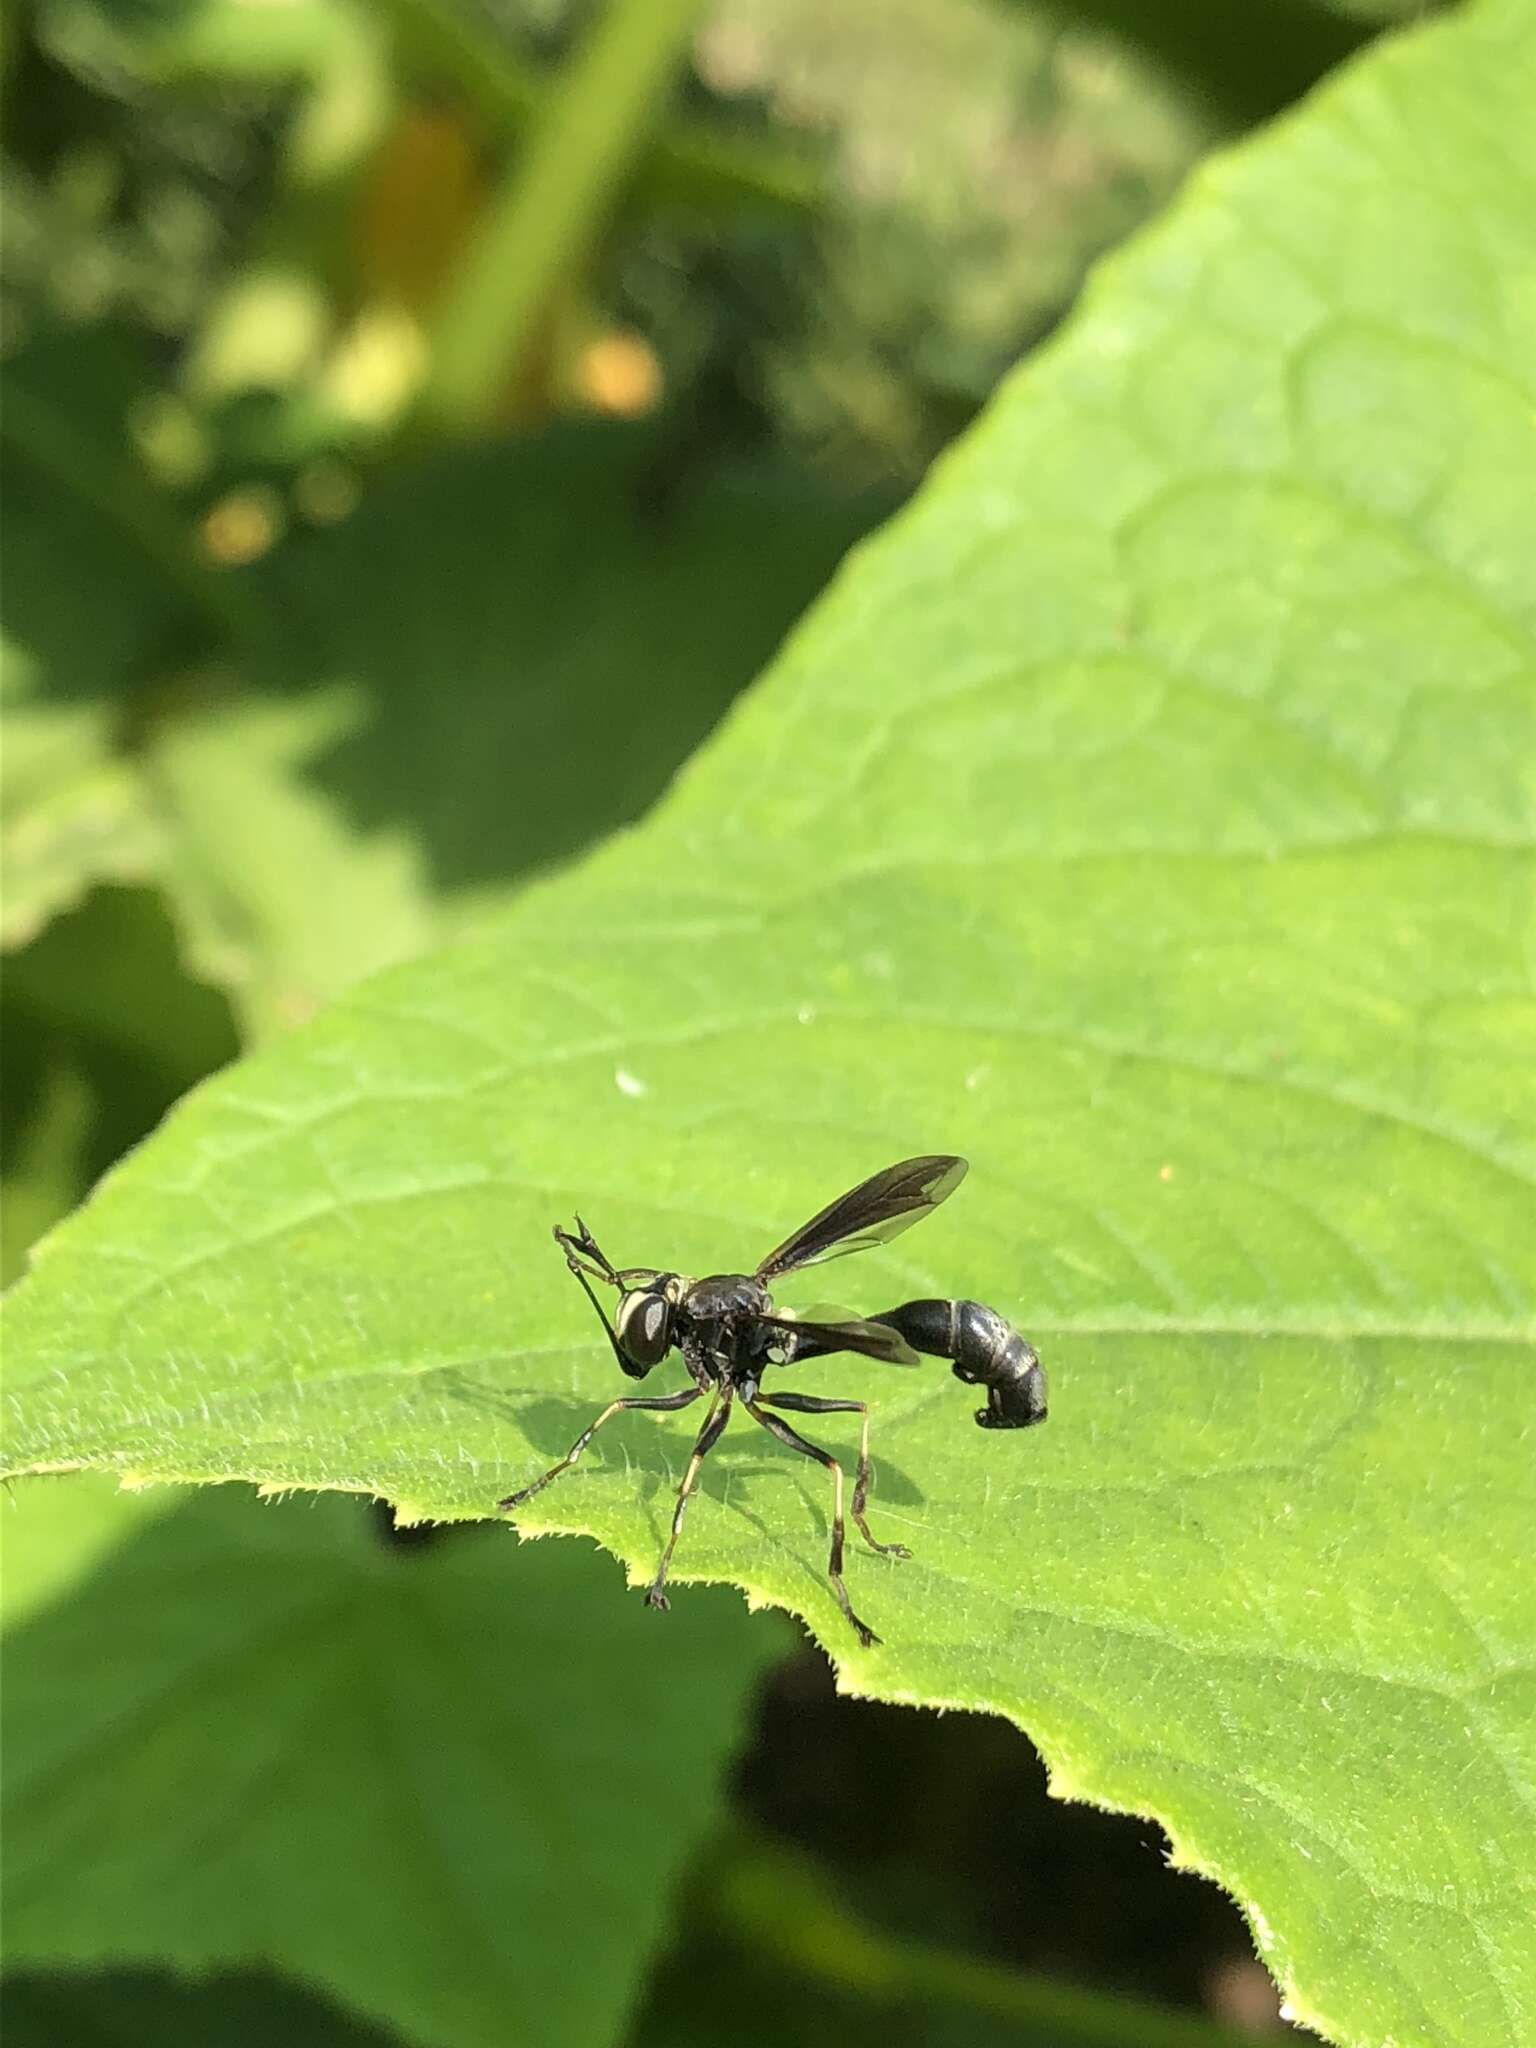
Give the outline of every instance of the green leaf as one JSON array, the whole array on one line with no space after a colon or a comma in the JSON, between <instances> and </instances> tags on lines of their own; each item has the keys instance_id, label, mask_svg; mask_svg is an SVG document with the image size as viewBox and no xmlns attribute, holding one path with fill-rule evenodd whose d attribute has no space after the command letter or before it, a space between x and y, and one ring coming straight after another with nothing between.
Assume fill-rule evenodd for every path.
<instances>
[{"instance_id":1,"label":"green leaf","mask_svg":"<svg viewBox=\"0 0 1536 2048\"><path fill-rule=\"evenodd\" d=\"M274 1964L423 2042L503 2048L511 2026L553 2044L606 2040L626 2011L635 1979L666 1921L669 1887L680 1858L709 1818L748 1684L779 1638L720 1595L692 1603L664 1633L636 1606L612 1613L611 1567L568 1544L518 1554L507 1540L464 1534L422 1545L380 1542L359 1505L339 1500L268 1509L230 1491L205 1495L137 1534L89 1579L6 1637L7 1954L13 1966L161 1959L184 1971ZM25 1487L7 1548L24 1547L34 1488Z\"/></svg>"},{"instance_id":2,"label":"green leaf","mask_svg":"<svg viewBox=\"0 0 1536 2048\"><path fill-rule=\"evenodd\" d=\"M239 691L169 721L149 749L149 771L168 824L165 882L194 972L228 991L248 1040L304 1020L322 999L382 966L419 952L440 934L413 821L405 816L366 827L332 797L321 763L371 725L376 707L356 684L339 683L289 698Z\"/></svg>"},{"instance_id":3,"label":"green leaf","mask_svg":"<svg viewBox=\"0 0 1536 2048\"><path fill-rule=\"evenodd\" d=\"M232 1059L238 1049L225 999L207 986L188 979L181 969L175 932L157 891L100 887L79 910L55 921L48 931L7 963L5 1002L56 1050L93 1051L117 1060L134 1059L152 1071L159 1091L151 1113L137 1129L116 1128L97 1173L140 1137L184 1091L213 1068ZM119 1109L135 1114L140 1105L120 1103ZM119 1095L124 1092L120 1075L111 1077Z\"/></svg>"},{"instance_id":4,"label":"green leaf","mask_svg":"<svg viewBox=\"0 0 1536 2048\"><path fill-rule=\"evenodd\" d=\"M155 892L100 887L80 907L54 919L46 931L7 959L0 1008L4 1111L0 1131L3 1202L0 1206L0 1266L8 1282L21 1269L30 1246L76 1204L105 1169L149 1132L179 1095L238 1051L227 1004L214 991L189 980L181 970L175 933Z\"/></svg>"},{"instance_id":5,"label":"green leaf","mask_svg":"<svg viewBox=\"0 0 1536 2048\"><path fill-rule=\"evenodd\" d=\"M46 334L6 367L4 415L8 463L6 517L0 524L0 682L4 735L0 759L1 860L5 876L0 941L7 948L24 944L99 879L136 880L154 873L162 850L152 797L117 745L128 693L176 622L180 605L143 534L160 532L166 512L145 510L152 494L132 472L122 425L141 367L118 336L104 329L68 335Z\"/></svg>"},{"instance_id":6,"label":"green leaf","mask_svg":"<svg viewBox=\"0 0 1536 2048\"><path fill-rule=\"evenodd\" d=\"M24 1271L30 1246L81 1201L91 1182L80 1167L91 1125L92 1103L88 1085L70 1061L51 1061L33 1044L19 1063L8 1056L5 1083L8 1090L19 1077L25 1094L21 1106L6 1102L3 1173L0 1177L0 1283L7 1285Z\"/></svg>"},{"instance_id":7,"label":"green leaf","mask_svg":"<svg viewBox=\"0 0 1536 2048\"><path fill-rule=\"evenodd\" d=\"M8 2048L87 2048L161 2048L168 2042L217 2044L217 2048L268 2048L277 2039L287 2048L399 2048L399 2037L346 2014L309 1991L258 1972L222 1973L207 1979L186 1980L146 1971L46 1972L7 1975L3 1986Z\"/></svg>"},{"instance_id":8,"label":"green leaf","mask_svg":"<svg viewBox=\"0 0 1536 2048\"><path fill-rule=\"evenodd\" d=\"M53 692L121 690L122 666L153 638L246 638L256 623L243 580L214 567L204 555L183 512L145 469L129 423L155 378L143 337L105 324L79 329L37 321L24 349L3 364L3 435L13 470L7 524L6 641L13 640L12 612L19 614L21 645L41 647L29 660Z\"/></svg>"},{"instance_id":9,"label":"green leaf","mask_svg":"<svg viewBox=\"0 0 1536 2048\"><path fill-rule=\"evenodd\" d=\"M1054 1383L1045 1430L981 1436L942 1366L905 1375L844 1358L805 1367L796 1384L877 1404L875 1532L913 1546L910 1565L849 1553L851 1591L887 1646L857 1651L824 1584L825 1477L740 1423L706 1466L677 1566L806 1614L861 1692L1007 1713L1040 1743L1058 1792L1156 1816L1180 1859L1236 1893L1295 2013L1340 2041L1478 2047L1529 2032L1536 2013L1532 1581L1531 908L1533 443L1530 234L1536 42L1526 10L1504 4L1385 45L1271 134L1202 174L1170 222L1103 273L1080 315L852 570L645 827L524 902L483 940L389 975L199 1095L56 1237L10 1313L11 1460L376 1490L423 1516L472 1517L561 1452L617 1379L546 1232L577 1205L616 1257L705 1272L748 1262L841 1187L908 1151L965 1151L972 1179L921 1231L837 1274L855 1308L943 1291L994 1301L1040 1344ZM522 1526L586 1532L649 1575L691 1440L685 1421L622 1419ZM836 1420L822 1434L846 1459L857 1435Z\"/></svg>"},{"instance_id":10,"label":"green leaf","mask_svg":"<svg viewBox=\"0 0 1536 2048\"><path fill-rule=\"evenodd\" d=\"M197 968L232 990L253 1033L292 1023L368 971L417 952L456 923L501 906L530 869L562 860L642 811L768 655L876 509L759 468L718 468L668 491L653 437L613 429L557 431L523 444L440 454L380 483L343 527L288 548L272 562L263 599L279 643L255 685L163 722L146 765L169 824L169 882ZM749 588L740 588L741 560L756 564Z\"/></svg>"},{"instance_id":11,"label":"green leaf","mask_svg":"<svg viewBox=\"0 0 1536 2048\"><path fill-rule=\"evenodd\" d=\"M139 880L156 872L162 853L161 831L152 800L135 766L113 755L111 714L100 704L55 705L29 704L8 708L4 715L3 767L0 771L0 863L7 881L0 907L0 945L10 949L31 940L55 914L74 905L93 882Z\"/></svg>"},{"instance_id":12,"label":"green leaf","mask_svg":"<svg viewBox=\"0 0 1536 2048\"><path fill-rule=\"evenodd\" d=\"M9 1489L0 1509L0 1544L5 1568L0 1576L0 1617L8 1630L67 1594L139 1526L169 1511L181 1496L170 1488L124 1489L102 1475L72 1475Z\"/></svg>"},{"instance_id":13,"label":"green leaf","mask_svg":"<svg viewBox=\"0 0 1536 2048\"><path fill-rule=\"evenodd\" d=\"M1241 128L1272 115L1297 98L1363 44L1370 29L1320 0L1273 0L1257 17L1226 7L1218 0L1046 0L1047 11L1071 29L1090 25L1136 50L1185 89L1193 103L1223 125Z\"/></svg>"}]
</instances>

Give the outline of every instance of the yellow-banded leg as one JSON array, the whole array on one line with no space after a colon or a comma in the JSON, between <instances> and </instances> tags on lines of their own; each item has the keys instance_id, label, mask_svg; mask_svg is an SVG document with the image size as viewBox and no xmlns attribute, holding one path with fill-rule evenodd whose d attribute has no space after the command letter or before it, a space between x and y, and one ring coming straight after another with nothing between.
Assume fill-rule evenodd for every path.
<instances>
[{"instance_id":1,"label":"yellow-banded leg","mask_svg":"<svg viewBox=\"0 0 1536 2048\"><path fill-rule=\"evenodd\" d=\"M869 1451L870 1414L866 1402L848 1399L825 1399L789 1393L759 1396L761 1404L793 1412L818 1414L841 1412L857 1413L862 1417L860 1448L851 1508L852 1517L864 1541L876 1553L909 1560L913 1553L901 1543L882 1543L873 1537L868 1527L865 1510L872 1487L872 1468Z\"/></svg>"},{"instance_id":2,"label":"yellow-banded leg","mask_svg":"<svg viewBox=\"0 0 1536 2048\"><path fill-rule=\"evenodd\" d=\"M610 1403L580 1435L564 1458L540 1477L499 1502L499 1509L505 1511L522 1505L564 1473L573 1467L595 1434L616 1414L631 1410L676 1411L693 1404L702 1396L702 1388L691 1387L676 1394L665 1396L619 1398Z\"/></svg>"},{"instance_id":3,"label":"yellow-banded leg","mask_svg":"<svg viewBox=\"0 0 1536 2048\"><path fill-rule=\"evenodd\" d=\"M676 1499L670 1535L645 1598L648 1605L665 1611L670 1607L663 1589L670 1562L682 1528L688 1502L703 1461L725 1428L731 1409L733 1390L728 1383L716 1393L709 1413L696 1441Z\"/></svg>"},{"instance_id":4,"label":"yellow-banded leg","mask_svg":"<svg viewBox=\"0 0 1536 2048\"><path fill-rule=\"evenodd\" d=\"M844 1474L839 1461L831 1454L798 1435L789 1425L754 1401L747 1401L748 1411L759 1424L783 1443L820 1463L831 1473L833 1481L832 1537L827 1572L839 1606L861 1642L866 1647L879 1644L880 1639L853 1611L842 1575L845 1534L843 1508Z\"/></svg>"}]
</instances>

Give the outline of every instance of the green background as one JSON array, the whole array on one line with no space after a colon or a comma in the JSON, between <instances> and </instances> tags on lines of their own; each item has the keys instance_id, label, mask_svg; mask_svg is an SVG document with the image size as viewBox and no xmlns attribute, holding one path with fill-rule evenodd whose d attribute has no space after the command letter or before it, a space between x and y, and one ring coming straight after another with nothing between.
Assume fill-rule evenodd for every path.
<instances>
[{"instance_id":1,"label":"green background","mask_svg":"<svg viewBox=\"0 0 1536 2048\"><path fill-rule=\"evenodd\" d=\"M847 462L840 493L719 451L673 496L655 429L547 427L510 445L422 454L409 435L348 522L233 574L111 510L58 460L21 521L17 897L16 992L25 1089L14 1182L38 1219L198 1074L229 1055L229 1015L259 1048L192 1093L42 1250L7 1313L8 1469L340 1491L392 1502L397 1532L370 1535L356 1502L255 1509L246 1493L81 1495L78 1478L18 1486L10 1957L35 1973L68 1962L278 1969L419 2040L582 2039L693 2024L739 1901L802 1897L806 1926L840 1925L827 1875L712 1817L753 1679L786 1639L724 1594L680 1593L669 1623L644 1614L586 1549L449 1528L413 1548L406 1525L481 1521L616 1392L612 1362L546 1236L577 1205L615 1257L699 1272L747 1264L841 1187L908 1151L963 1151L972 1174L937 1217L832 1282L858 1310L934 1292L993 1301L1037 1343L1053 1381L1045 1430L982 1436L948 1373L819 1360L795 1384L874 1406L877 1534L914 1550L908 1565L849 1551L849 1589L885 1645L858 1649L824 1583L825 1478L738 1423L705 1470L674 1577L718 1581L803 1618L854 1695L1007 1716L1038 1744L1055 1794L1157 1819L1175 1860L1233 1893L1291 2014L1341 2043L1519 2040L1533 2013L1531 1367L1532 306L1531 17L1509 0L1380 45L1267 131L1201 167L1174 206L1096 275L1062 334L1027 358L897 516L855 553L712 739L689 753L897 480ZM933 2007L954 2038L1216 2039L1219 2026L962 1958L973 1937L843 1852L854 1918L837 1942L774 1937L814 1997L761 2025ZM680 28L635 6L594 27L467 259L422 416L485 432L474 362L530 364L524 299L486 284L540 192L586 235L642 112L619 94L605 156L580 151L615 40ZM644 1582L688 1451L687 1422L632 1417L517 1522L596 1539ZM47 566L56 513L97 546L118 664L148 676L130 711ZM714 1834L713 1941L663 1895ZM115 954L144 967L134 1028L83 963ZM686 1993L640 1975L668 1926ZM688 761L645 822L545 875L647 802ZM631 1740L645 1757L645 1801L612 1790ZM21 358L21 438L48 411ZM939 400L914 377L904 397L938 433ZM602 1929L577 1963L572 1900ZM209 1012L174 953L230 998ZM535 249L520 290L556 288ZM67 1714L83 1663L107 1675Z\"/></svg>"}]
</instances>

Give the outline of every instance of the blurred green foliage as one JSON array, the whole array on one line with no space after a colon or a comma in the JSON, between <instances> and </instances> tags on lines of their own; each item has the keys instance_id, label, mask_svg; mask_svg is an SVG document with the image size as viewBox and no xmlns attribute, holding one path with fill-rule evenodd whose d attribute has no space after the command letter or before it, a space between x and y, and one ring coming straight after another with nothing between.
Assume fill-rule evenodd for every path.
<instances>
[{"instance_id":1,"label":"blurred green foliage","mask_svg":"<svg viewBox=\"0 0 1536 2048\"><path fill-rule=\"evenodd\" d=\"M253 1954L416 2038L495 2048L519 2020L551 2044L609 2038L626 2011L637 1971L665 1925L667 1885L681 1850L708 1821L754 1667L780 1647L723 1594L693 1608L664 1638L637 1603L624 1603L614 1626L602 1562L570 1545L536 1547L509 1590L502 1549L490 1532L438 1542L382 1540L353 1502L337 1499L258 1511L238 1492L209 1489L144 1525L70 1595L37 1609L9 1639L6 1713L7 1955L40 1963L159 1959L189 1974ZM568 1935L589 1914L604 1923L575 1968ZM56 1711L87 1661L98 1675L73 1714ZM28 1548L30 1503L23 1499L9 1546Z\"/></svg>"},{"instance_id":2,"label":"blurred green foliage","mask_svg":"<svg viewBox=\"0 0 1536 2048\"><path fill-rule=\"evenodd\" d=\"M5 15L0 315L3 625L3 1251L5 1275L200 1080L382 965L503 922L534 878L642 816L837 568L983 406L1004 369L1056 326L1092 260L1161 208L1210 144L1280 109L1409 3L1231 9L1122 0L715 1L459 0L36 0ZM903 1741L891 1711L833 1703L808 1652L781 1672L724 1816L716 1791L755 1662L777 1646L716 1595L663 1640L613 1617L612 1568L460 1536L415 1552L356 1508L111 1494L77 1479L25 1482L5 1534L13 1853L6 2019L13 2042L562 2040L693 2041L749 2024L763 2039L1218 2044L1222 2014L1273 2024L1274 2004L1234 1915L1124 1824L1053 1809L1011 1730L959 1719ZM548 1828L496 1843L498 1817L549 1792L536 1735L557 1726L582 1755L617 1745L617 1707L641 1710L626 1738L677 1808L668 1821L606 1801L635 1839L529 1873ZM502 2007L562 1946L587 2001L574 2018ZM475 1931L484 1976L463 1965L469 1922L533 1875L548 1925ZM527 1618L547 1596L593 1657L564 1667ZM550 1705L521 1698L528 1657L569 1689ZM387 1792L409 1825L363 1825ZM1071 1905L1052 1919L1038 1866Z\"/></svg>"},{"instance_id":3,"label":"blurred green foliage","mask_svg":"<svg viewBox=\"0 0 1536 2048\"><path fill-rule=\"evenodd\" d=\"M186 998L160 987L149 1009L206 1011L205 987L225 993L245 1036L282 1026L362 974L496 909L526 876L639 814L766 657L853 539L885 514L1020 348L1057 318L1090 256L1160 201L1201 146L1205 118L1108 41L1021 10L927 5L823 11L734 0L689 23L650 7L450 7L433 0L307 0L259 10L228 0L38 0L7 42L0 390L8 485L4 530L5 942L11 948L8 1265L193 1078L231 1054L227 1025L187 1067L148 1034L136 1078L94 1076L71 1023L43 1056L29 943L99 886L152 888L165 906ZM88 940L98 1007L145 1013L131 949ZM459 361L474 334L483 361L454 401L467 444L427 402L436 361ZM543 223L537 279L512 310L485 295L528 274L527 209ZM657 61L647 96L610 105L641 62ZM577 176L569 218L539 151ZM583 752L568 742L583 718L605 736Z\"/></svg>"}]
</instances>

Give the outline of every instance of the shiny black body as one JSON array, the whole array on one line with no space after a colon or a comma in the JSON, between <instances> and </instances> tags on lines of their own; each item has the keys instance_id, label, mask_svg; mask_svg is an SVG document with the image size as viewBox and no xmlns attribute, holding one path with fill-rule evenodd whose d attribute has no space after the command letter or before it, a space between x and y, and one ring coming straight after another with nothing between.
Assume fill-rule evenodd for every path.
<instances>
[{"instance_id":1,"label":"shiny black body","mask_svg":"<svg viewBox=\"0 0 1536 2048\"><path fill-rule=\"evenodd\" d=\"M761 1283L746 1275L716 1275L694 1282L678 1301L673 1320L673 1340L695 1382L704 1390L730 1379L743 1397L753 1395L768 1359L771 1333L761 1319L772 1311L771 1297Z\"/></svg>"},{"instance_id":2,"label":"shiny black body","mask_svg":"<svg viewBox=\"0 0 1536 2048\"><path fill-rule=\"evenodd\" d=\"M953 1361L953 1376L964 1382L987 1387L987 1406L974 1414L977 1425L991 1430L1031 1427L1047 1418L1046 1377L1032 1346L995 1311L975 1301L925 1298L874 1315L868 1320L894 1328L914 1350ZM831 1344L803 1343L794 1354L797 1361L835 1349Z\"/></svg>"},{"instance_id":3,"label":"shiny black body","mask_svg":"<svg viewBox=\"0 0 1536 2048\"><path fill-rule=\"evenodd\" d=\"M836 1200L767 1256L753 1274L718 1274L695 1280L652 1268L615 1269L578 1216L576 1232L554 1229L570 1268L600 1316L616 1361L628 1377L641 1379L676 1348L694 1384L670 1396L627 1396L609 1404L555 1467L499 1504L504 1510L520 1506L574 1464L597 1430L614 1414L628 1409L677 1410L708 1396L711 1404L677 1496L669 1541L646 1597L650 1604L665 1609L664 1582L697 1473L738 1401L757 1422L786 1445L820 1462L834 1477L834 1503L829 1576L842 1611L865 1645L879 1640L852 1610L843 1581L843 1471L835 1457L801 1437L776 1413L857 1413L863 1418L852 1517L867 1544L882 1555L910 1556L903 1546L875 1542L864 1513L871 1484L866 1403L761 1391L766 1372L821 1355L849 1351L898 1366L915 1366L920 1353L948 1359L958 1380L986 1388L986 1403L974 1420L988 1430L1029 1427L1046 1419L1046 1381L1033 1347L994 1310L974 1301L924 1297L862 1319L836 1310L799 1314L774 1308L768 1282L784 1274L889 1240L947 1198L965 1175L966 1162L952 1155L924 1155L888 1168ZM611 1322L591 1284L596 1278L618 1289L616 1320Z\"/></svg>"}]
</instances>

